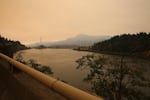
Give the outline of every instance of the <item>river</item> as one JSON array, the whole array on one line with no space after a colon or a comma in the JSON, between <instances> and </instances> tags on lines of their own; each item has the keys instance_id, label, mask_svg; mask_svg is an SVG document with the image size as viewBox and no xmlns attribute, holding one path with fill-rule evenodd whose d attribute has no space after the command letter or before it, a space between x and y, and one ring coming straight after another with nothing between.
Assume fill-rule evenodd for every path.
<instances>
[{"instance_id":1,"label":"river","mask_svg":"<svg viewBox=\"0 0 150 100\"><path fill-rule=\"evenodd\" d=\"M61 80L65 81L69 84L81 89L85 90L86 91L91 91L91 85L88 83L83 81L83 78L85 78L89 72L88 69L82 70L76 69L77 65L77 63L75 61L83 56L88 54L92 54L91 52L87 52L77 51L69 49L30 49L28 50L21 51L19 52L23 52L23 58L26 62L27 61L31 59L35 60L36 62L41 64L44 65L51 67L52 71L54 72L53 77L58 78ZM148 60L133 58L127 58L127 59L133 67L134 66L142 66L146 68L149 68L150 66L150 62ZM109 58L118 58L118 56L115 56L106 55L107 57L109 56ZM148 73L150 73L149 71Z\"/></svg>"},{"instance_id":2,"label":"river","mask_svg":"<svg viewBox=\"0 0 150 100\"><path fill-rule=\"evenodd\" d=\"M51 67L52 71L54 72L53 77L58 78L74 86L87 91L88 91L92 90L90 89L91 87L89 83L85 82L82 81L84 77L86 77L88 70L85 70L87 69L80 71L82 70L77 70L76 68L78 64L75 61L83 56L92 53L86 52L81 52L69 49L31 49L22 51L20 52L24 52L22 54L24 60L27 61L31 59L35 60L36 62L41 64L44 65Z\"/></svg>"}]
</instances>

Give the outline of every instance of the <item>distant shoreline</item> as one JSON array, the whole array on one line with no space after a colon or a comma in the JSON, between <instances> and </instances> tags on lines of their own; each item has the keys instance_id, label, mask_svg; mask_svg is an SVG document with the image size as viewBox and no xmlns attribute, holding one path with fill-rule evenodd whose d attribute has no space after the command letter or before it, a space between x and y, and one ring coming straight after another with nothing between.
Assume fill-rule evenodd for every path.
<instances>
[{"instance_id":1,"label":"distant shoreline","mask_svg":"<svg viewBox=\"0 0 150 100\"><path fill-rule=\"evenodd\" d=\"M101 54L113 55L120 56L132 57L139 58L147 60L150 60L150 56L143 55L139 53L135 53L131 54L126 53L112 52L101 51L97 52L99 51L89 50L82 50L72 49L78 51L83 51L96 53Z\"/></svg>"}]
</instances>

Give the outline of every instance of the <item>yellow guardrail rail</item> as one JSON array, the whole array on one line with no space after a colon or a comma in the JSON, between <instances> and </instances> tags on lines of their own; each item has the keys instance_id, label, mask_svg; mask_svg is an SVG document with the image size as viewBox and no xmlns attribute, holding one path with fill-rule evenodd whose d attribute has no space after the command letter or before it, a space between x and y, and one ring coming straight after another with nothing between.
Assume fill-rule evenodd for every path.
<instances>
[{"instance_id":1,"label":"yellow guardrail rail","mask_svg":"<svg viewBox=\"0 0 150 100\"><path fill-rule=\"evenodd\" d=\"M74 87L69 85L54 78L46 75L29 67L29 66L23 64L5 55L1 53L0 54L0 58L6 61L18 69L19 69L24 72L31 76L32 77L36 79L45 85L49 87L56 92L70 100L103 100L102 98L92 95L86 92Z\"/></svg>"}]
</instances>

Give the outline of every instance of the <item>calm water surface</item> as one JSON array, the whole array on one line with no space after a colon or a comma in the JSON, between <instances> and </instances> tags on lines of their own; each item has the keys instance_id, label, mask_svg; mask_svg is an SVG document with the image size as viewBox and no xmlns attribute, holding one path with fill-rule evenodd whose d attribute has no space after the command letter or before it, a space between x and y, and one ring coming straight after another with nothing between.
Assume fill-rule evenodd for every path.
<instances>
[{"instance_id":1,"label":"calm water surface","mask_svg":"<svg viewBox=\"0 0 150 100\"><path fill-rule=\"evenodd\" d=\"M34 59L37 63L39 63L43 65L47 65L47 66L51 67L52 71L54 72L53 76L56 78L58 78L65 81L70 84L81 89L90 91L90 84L82 81L84 77L86 77L88 70L77 70L76 68L78 64L75 61L83 56L92 53L86 52L82 52L76 51L69 49L30 49L28 50L20 51L25 53L22 54L24 60L27 61L30 59Z\"/></svg>"},{"instance_id":2,"label":"calm water surface","mask_svg":"<svg viewBox=\"0 0 150 100\"><path fill-rule=\"evenodd\" d=\"M89 54L93 54L89 52L86 52L76 51L69 49L31 49L22 51L20 52L25 52L22 55L24 60L34 59L36 62L41 64L44 65L50 66L53 72L54 72L53 76L56 78L58 78L65 81L74 86L87 91L91 91L91 85L89 83L83 82L83 78L87 76L88 70L86 69L81 71L76 69L77 65L77 63L75 61L83 56ZM129 62L129 65L134 67L139 66L143 67L147 69L146 75L148 78L148 76L150 72L149 67L150 69L150 62L147 60L140 59L134 58L128 58L130 57L126 58L126 61ZM118 56L113 56L105 55L105 56L110 58L114 60L114 61L118 59Z\"/></svg>"}]
</instances>

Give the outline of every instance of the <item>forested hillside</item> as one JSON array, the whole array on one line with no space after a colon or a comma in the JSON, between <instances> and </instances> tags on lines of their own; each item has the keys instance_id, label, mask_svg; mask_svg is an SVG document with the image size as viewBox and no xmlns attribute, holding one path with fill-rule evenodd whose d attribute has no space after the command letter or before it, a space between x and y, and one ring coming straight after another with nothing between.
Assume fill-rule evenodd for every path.
<instances>
[{"instance_id":1,"label":"forested hillside","mask_svg":"<svg viewBox=\"0 0 150 100\"><path fill-rule=\"evenodd\" d=\"M117 35L108 40L103 41L98 43L96 43L92 46L92 50L96 52L105 52L110 53L108 52L113 53L126 53L135 52L133 53L138 52L142 52L149 51L150 49L150 33L142 32L135 34L127 34Z\"/></svg>"},{"instance_id":2,"label":"forested hillside","mask_svg":"<svg viewBox=\"0 0 150 100\"><path fill-rule=\"evenodd\" d=\"M13 41L8 39L1 36L0 37L0 52L10 57L13 57L13 54L18 51L20 50L27 49L27 47L19 42L20 41Z\"/></svg>"}]
</instances>

